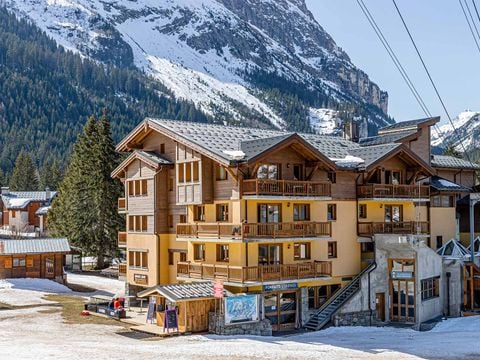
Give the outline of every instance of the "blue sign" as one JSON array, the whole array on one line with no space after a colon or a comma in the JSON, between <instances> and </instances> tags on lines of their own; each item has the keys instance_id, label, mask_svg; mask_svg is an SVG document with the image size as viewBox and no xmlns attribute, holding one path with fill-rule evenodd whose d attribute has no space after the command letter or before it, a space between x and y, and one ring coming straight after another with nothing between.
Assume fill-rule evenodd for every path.
<instances>
[{"instance_id":1,"label":"blue sign","mask_svg":"<svg viewBox=\"0 0 480 360\"><path fill-rule=\"evenodd\" d=\"M264 291L278 291L295 289L299 288L297 283L281 283L283 284L278 284L264 285L263 288Z\"/></svg>"},{"instance_id":2,"label":"blue sign","mask_svg":"<svg viewBox=\"0 0 480 360\"><path fill-rule=\"evenodd\" d=\"M227 325L236 323L240 323L258 321L259 319L258 299L257 295L245 295L241 296L225 297L225 324Z\"/></svg>"}]
</instances>

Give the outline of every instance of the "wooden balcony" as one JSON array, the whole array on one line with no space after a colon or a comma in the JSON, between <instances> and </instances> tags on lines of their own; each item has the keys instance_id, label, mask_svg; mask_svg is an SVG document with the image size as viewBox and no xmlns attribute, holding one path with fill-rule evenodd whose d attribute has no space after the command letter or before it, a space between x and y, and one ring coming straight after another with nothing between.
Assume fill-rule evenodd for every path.
<instances>
[{"instance_id":1,"label":"wooden balcony","mask_svg":"<svg viewBox=\"0 0 480 360\"><path fill-rule=\"evenodd\" d=\"M206 279L221 279L228 282L245 283L254 283L274 281L291 280L331 277L332 273L332 265L330 261L314 261L295 264L285 264L267 265L251 266L247 267L213 264L199 263L181 262L177 263L177 278Z\"/></svg>"},{"instance_id":2,"label":"wooden balcony","mask_svg":"<svg viewBox=\"0 0 480 360\"><path fill-rule=\"evenodd\" d=\"M127 239L127 233L125 232L118 232L118 247L120 248L124 248L126 247Z\"/></svg>"},{"instance_id":3,"label":"wooden balcony","mask_svg":"<svg viewBox=\"0 0 480 360\"><path fill-rule=\"evenodd\" d=\"M118 265L118 276L126 276L127 270L127 264L125 263L121 263L119 264Z\"/></svg>"},{"instance_id":4,"label":"wooden balcony","mask_svg":"<svg viewBox=\"0 0 480 360\"><path fill-rule=\"evenodd\" d=\"M236 240L242 241L246 239L275 239L300 238L331 237L332 231L330 222L309 222L297 221L299 222L277 223L248 223L242 224L220 223L209 223L181 224L177 224L177 238L199 239Z\"/></svg>"},{"instance_id":5,"label":"wooden balcony","mask_svg":"<svg viewBox=\"0 0 480 360\"><path fill-rule=\"evenodd\" d=\"M301 181L287 180L255 179L247 179L242 182L242 195L265 196L291 196L314 197L331 197L331 184L326 182Z\"/></svg>"},{"instance_id":6,"label":"wooden balcony","mask_svg":"<svg viewBox=\"0 0 480 360\"><path fill-rule=\"evenodd\" d=\"M362 222L358 223L358 236L372 236L375 234L397 234L401 235L412 234L420 234L424 235L429 234L429 222L424 222L409 221L405 222Z\"/></svg>"},{"instance_id":7,"label":"wooden balcony","mask_svg":"<svg viewBox=\"0 0 480 360\"><path fill-rule=\"evenodd\" d=\"M376 198L389 199L429 199L430 195L430 190L429 186L417 185L403 185L381 184L368 184L364 185L357 185L357 197L359 198L372 199Z\"/></svg>"},{"instance_id":8,"label":"wooden balcony","mask_svg":"<svg viewBox=\"0 0 480 360\"><path fill-rule=\"evenodd\" d=\"M119 198L118 201L118 212L121 213L127 212L126 211L126 198Z\"/></svg>"}]
</instances>

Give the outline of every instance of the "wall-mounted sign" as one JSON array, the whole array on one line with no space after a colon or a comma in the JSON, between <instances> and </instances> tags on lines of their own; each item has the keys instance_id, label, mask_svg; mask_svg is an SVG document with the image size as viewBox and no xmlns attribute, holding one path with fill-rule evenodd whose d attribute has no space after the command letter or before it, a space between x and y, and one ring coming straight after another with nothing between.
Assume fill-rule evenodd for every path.
<instances>
[{"instance_id":1,"label":"wall-mounted sign","mask_svg":"<svg viewBox=\"0 0 480 360\"><path fill-rule=\"evenodd\" d=\"M297 283L282 283L280 284L276 284L264 285L263 288L264 291L275 291L290 290L299 288Z\"/></svg>"},{"instance_id":2,"label":"wall-mounted sign","mask_svg":"<svg viewBox=\"0 0 480 360\"><path fill-rule=\"evenodd\" d=\"M258 295L245 295L241 296L224 297L225 309L225 325L240 323L259 321L259 316Z\"/></svg>"},{"instance_id":3,"label":"wall-mounted sign","mask_svg":"<svg viewBox=\"0 0 480 360\"><path fill-rule=\"evenodd\" d=\"M392 271L391 274L391 278L394 279L412 279L413 277L413 272L411 271Z\"/></svg>"},{"instance_id":4,"label":"wall-mounted sign","mask_svg":"<svg viewBox=\"0 0 480 360\"><path fill-rule=\"evenodd\" d=\"M214 290L214 297L217 298L223 298L223 281L221 280L214 280L213 284Z\"/></svg>"}]
</instances>

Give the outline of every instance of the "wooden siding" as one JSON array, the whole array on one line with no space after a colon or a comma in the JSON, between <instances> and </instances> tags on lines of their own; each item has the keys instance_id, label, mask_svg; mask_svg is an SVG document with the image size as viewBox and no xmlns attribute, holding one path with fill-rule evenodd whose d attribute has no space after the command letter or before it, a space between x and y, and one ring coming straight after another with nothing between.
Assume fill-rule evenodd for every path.
<instances>
[{"instance_id":1,"label":"wooden siding","mask_svg":"<svg viewBox=\"0 0 480 360\"><path fill-rule=\"evenodd\" d=\"M356 178L358 174L352 172L340 171L336 173L336 182L332 184L331 188L332 198L337 199L356 199L356 189L355 184Z\"/></svg>"},{"instance_id":2,"label":"wooden siding","mask_svg":"<svg viewBox=\"0 0 480 360\"><path fill-rule=\"evenodd\" d=\"M23 278L27 277L34 278L43 278L54 279L63 276L64 254L60 253L49 253L45 254L10 255L0 255L0 278ZM50 258L54 260L54 273L51 275L46 272L46 258ZM25 259L25 267L13 267L13 258Z\"/></svg>"}]
</instances>

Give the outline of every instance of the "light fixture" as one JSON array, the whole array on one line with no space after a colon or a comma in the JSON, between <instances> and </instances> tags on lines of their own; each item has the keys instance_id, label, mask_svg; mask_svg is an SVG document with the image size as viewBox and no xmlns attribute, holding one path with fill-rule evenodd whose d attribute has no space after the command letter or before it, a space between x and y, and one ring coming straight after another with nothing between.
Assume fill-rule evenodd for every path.
<instances>
[{"instance_id":1,"label":"light fixture","mask_svg":"<svg viewBox=\"0 0 480 360\"><path fill-rule=\"evenodd\" d=\"M287 207L290 207L290 202L287 202Z\"/></svg>"}]
</instances>

